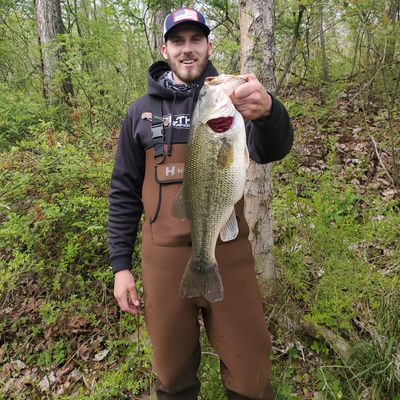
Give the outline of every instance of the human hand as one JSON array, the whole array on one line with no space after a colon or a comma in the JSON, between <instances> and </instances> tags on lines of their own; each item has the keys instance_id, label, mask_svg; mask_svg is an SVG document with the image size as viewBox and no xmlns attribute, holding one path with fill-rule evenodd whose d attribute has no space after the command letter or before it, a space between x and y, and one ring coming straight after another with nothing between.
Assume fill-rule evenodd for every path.
<instances>
[{"instance_id":1,"label":"human hand","mask_svg":"<svg viewBox=\"0 0 400 400\"><path fill-rule=\"evenodd\" d=\"M236 108L242 115L245 120L253 120L262 117L266 117L270 115L271 111L272 101L271 97L254 74L241 75L246 78L247 82L237 87L231 96L231 100Z\"/></svg>"},{"instance_id":2,"label":"human hand","mask_svg":"<svg viewBox=\"0 0 400 400\"><path fill-rule=\"evenodd\" d=\"M136 316L139 312L139 306L140 304L136 290L134 277L128 269L119 271L115 274L114 283L114 296L117 301L120 308L123 311Z\"/></svg>"}]
</instances>

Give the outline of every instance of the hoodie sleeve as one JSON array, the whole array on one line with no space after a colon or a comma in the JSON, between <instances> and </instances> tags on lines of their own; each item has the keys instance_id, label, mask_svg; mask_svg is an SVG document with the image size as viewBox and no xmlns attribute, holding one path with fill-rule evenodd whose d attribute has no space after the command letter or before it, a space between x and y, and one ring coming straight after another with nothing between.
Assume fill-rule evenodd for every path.
<instances>
[{"instance_id":1,"label":"hoodie sleeve","mask_svg":"<svg viewBox=\"0 0 400 400\"><path fill-rule=\"evenodd\" d=\"M112 173L109 198L109 207L108 236L109 250L113 272L131 268L132 255L143 208L141 197L145 166L145 155L144 150L140 142L134 133L132 113L133 109L130 109L125 118L121 130L115 160L114 168Z\"/></svg>"},{"instance_id":2,"label":"hoodie sleeve","mask_svg":"<svg viewBox=\"0 0 400 400\"><path fill-rule=\"evenodd\" d=\"M271 115L267 117L247 122L246 125L248 136L247 142L251 159L262 164L279 160L285 157L292 147L293 141L293 130L290 119L286 110L282 104L275 98L271 94L272 102Z\"/></svg>"}]
</instances>

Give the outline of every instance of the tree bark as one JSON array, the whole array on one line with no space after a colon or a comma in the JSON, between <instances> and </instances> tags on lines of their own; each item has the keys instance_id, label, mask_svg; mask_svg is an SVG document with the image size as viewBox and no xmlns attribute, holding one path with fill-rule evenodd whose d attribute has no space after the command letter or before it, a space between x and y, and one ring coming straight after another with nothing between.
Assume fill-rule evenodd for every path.
<instances>
[{"instance_id":1,"label":"tree bark","mask_svg":"<svg viewBox=\"0 0 400 400\"><path fill-rule=\"evenodd\" d=\"M54 39L58 34L63 34L65 30L61 17L61 6L59 0L35 0L35 11L37 32L41 53L41 62L44 88L43 92L45 98L48 103L54 103L58 97L62 97L65 101L72 93L72 86L70 78L67 73L63 78L61 84L61 88L57 90L54 84L54 74L58 64L65 50L63 46L58 46ZM61 96L56 95L61 90Z\"/></svg>"},{"instance_id":2,"label":"tree bark","mask_svg":"<svg viewBox=\"0 0 400 400\"><path fill-rule=\"evenodd\" d=\"M319 33L320 43L322 63L322 78L324 82L329 82L330 78L329 79L329 74L328 61L326 51L325 39L324 26L323 9L323 5L321 0L320 0L318 4L319 20Z\"/></svg>"},{"instance_id":3,"label":"tree bark","mask_svg":"<svg viewBox=\"0 0 400 400\"><path fill-rule=\"evenodd\" d=\"M267 295L272 291L276 283L276 272L274 258L271 250L273 245L271 205L272 195L272 180L271 176L272 164L262 165L251 162L248 170L245 194L245 215L250 228L250 234L256 269ZM274 0L240 0L241 61L241 73L254 73L268 91L275 92L275 79L274 75L275 65L274 16Z\"/></svg>"},{"instance_id":4,"label":"tree bark","mask_svg":"<svg viewBox=\"0 0 400 400\"><path fill-rule=\"evenodd\" d=\"M391 67L393 66L396 46L396 39L397 39L395 27L399 19L400 9L400 5L398 0L391 0L385 9L384 16L385 16L387 33L386 32L387 40L387 47L385 55L385 65L392 69Z\"/></svg>"},{"instance_id":5,"label":"tree bark","mask_svg":"<svg viewBox=\"0 0 400 400\"><path fill-rule=\"evenodd\" d=\"M300 37L300 27L302 19L303 14L305 10L305 6L299 3L297 20L294 29L293 36L291 46L289 52L289 54L282 73L276 86L276 93L278 93L294 59L295 55L296 46L298 41Z\"/></svg>"},{"instance_id":6,"label":"tree bark","mask_svg":"<svg viewBox=\"0 0 400 400\"><path fill-rule=\"evenodd\" d=\"M355 68L357 59L358 51L360 45L361 37L362 36L361 33L360 29L357 29L356 42L355 42L353 59L352 64L351 71L349 76L348 79L352 79L354 76Z\"/></svg>"},{"instance_id":7,"label":"tree bark","mask_svg":"<svg viewBox=\"0 0 400 400\"><path fill-rule=\"evenodd\" d=\"M150 33L150 38L152 47L153 57L154 61L159 58L160 54L160 50L163 43L163 26L164 20L167 15L171 9L168 3L163 2L157 5L157 8L151 11L150 24L151 28Z\"/></svg>"}]
</instances>

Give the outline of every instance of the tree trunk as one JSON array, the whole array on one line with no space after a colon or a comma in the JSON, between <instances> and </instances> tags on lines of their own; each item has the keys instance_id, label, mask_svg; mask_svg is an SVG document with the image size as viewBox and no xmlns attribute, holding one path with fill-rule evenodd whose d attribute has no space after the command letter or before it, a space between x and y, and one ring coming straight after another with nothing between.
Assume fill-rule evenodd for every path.
<instances>
[{"instance_id":1,"label":"tree trunk","mask_svg":"<svg viewBox=\"0 0 400 400\"><path fill-rule=\"evenodd\" d=\"M57 89L54 84L54 74L58 64L65 50L64 46L58 46L54 40L57 35L64 33L65 29L61 17L61 6L59 0L35 0L35 10L37 31L41 54L42 61L41 65L42 69L44 89L44 97L48 103L54 103L59 96L65 101L72 93L72 86L70 78L67 73L63 78L61 84L61 88ZM56 96L61 90L61 95Z\"/></svg>"},{"instance_id":2,"label":"tree trunk","mask_svg":"<svg viewBox=\"0 0 400 400\"><path fill-rule=\"evenodd\" d=\"M355 68L357 59L358 51L361 39L361 32L359 28L357 31L356 40L354 48L354 52L351 70L350 74L348 78L350 80L354 77L355 73Z\"/></svg>"},{"instance_id":3,"label":"tree trunk","mask_svg":"<svg viewBox=\"0 0 400 400\"><path fill-rule=\"evenodd\" d=\"M302 57L304 62L304 66L303 73L300 82L301 84L302 80L306 80L306 79L308 72L308 68L310 60L310 47L311 41L310 34L312 22L311 23L311 18L310 14L307 14L306 16L304 37L305 39L304 47L306 48L302 51Z\"/></svg>"},{"instance_id":4,"label":"tree trunk","mask_svg":"<svg viewBox=\"0 0 400 400\"><path fill-rule=\"evenodd\" d=\"M387 42L387 46L385 54L385 65L389 67L389 70L393 66L396 46L396 38L397 40L396 31L396 25L399 19L400 7L398 0L391 0L387 6L384 13L386 24L387 34L386 32Z\"/></svg>"},{"instance_id":5,"label":"tree trunk","mask_svg":"<svg viewBox=\"0 0 400 400\"><path fill-rule=\"evenodd\" d=\"M293 36L291 46L289 52L289 54L282 73L276 86L276 93L278 93L287 74L294 59L295 55L296 46L298 41L300 37L300 27L302 19L303 14L305 10L305 6L299 3L297 20L294 29Z\"/></svg>"},{"instance_id":6,"label":"tree trunk","mask_svg":"<svg viewBox=\"0 0 400 400\"><path fill-rule=\"evenodd\" d=\"M161 46L163 42L163 23L165 18L171 9L168 3L163 2L158 4L156 9L152 10L151 14L150 23L151 28L150 32L150 36L152 51L154 55L153 57L154 61L159 58Z\"/></svg>"},{"instance_id":7,"label":"tree trunk","mask_svg":"<svg viewBox=\"0 0 400 400\"><path fill-rule=\"evenodd\" d=\"M272 248L273 243L271 209L272 191L271 164L262 165L251 162L248 171L245 193L245 215L250 228L250 235L255 261L256 270L264 284L268 295L276 285L276 272ZM274 18L274 0L240 0L241 58L241 72L255 74L267 90L274 93L275 85L275 79L274 75L275 65Z\"/></svg>"},{"instance_id":8,"label":"tree trunk","mask_svg":"<svg viewBox=\"0 0 400 400\"><path fill-rule=\"evenodd\" d=\"M318 7L319 17L319 35L321 52L322 70L322 78L324 82L328 82L330 78L329 77L328 59L327 58L325 40L324 26L323 11L323 6L322 1L319 1Z\"/></svg>"}]
</instances>

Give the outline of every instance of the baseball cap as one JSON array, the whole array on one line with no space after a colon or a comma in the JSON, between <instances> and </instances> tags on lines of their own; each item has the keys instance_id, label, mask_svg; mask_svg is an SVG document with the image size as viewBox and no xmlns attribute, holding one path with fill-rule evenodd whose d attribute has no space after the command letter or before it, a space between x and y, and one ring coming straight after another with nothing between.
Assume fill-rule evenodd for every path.
<instances>
[{"instance_id":1,"label":"baseball cap","mask_svg":"<svg viewBox=\"0 0 400 400\"><path fill-rule=\"evenodd\" d=\"M210 32L210 28L208 27L207 22L203 14L196 10L187 7L183 7L176 10L167 15L164 21L163 30L163 36L165 41L173 28L180 25L185 24L191 23L196 25L203 30L206 36L208 36Z\"/></svg>"}]
</instances>

